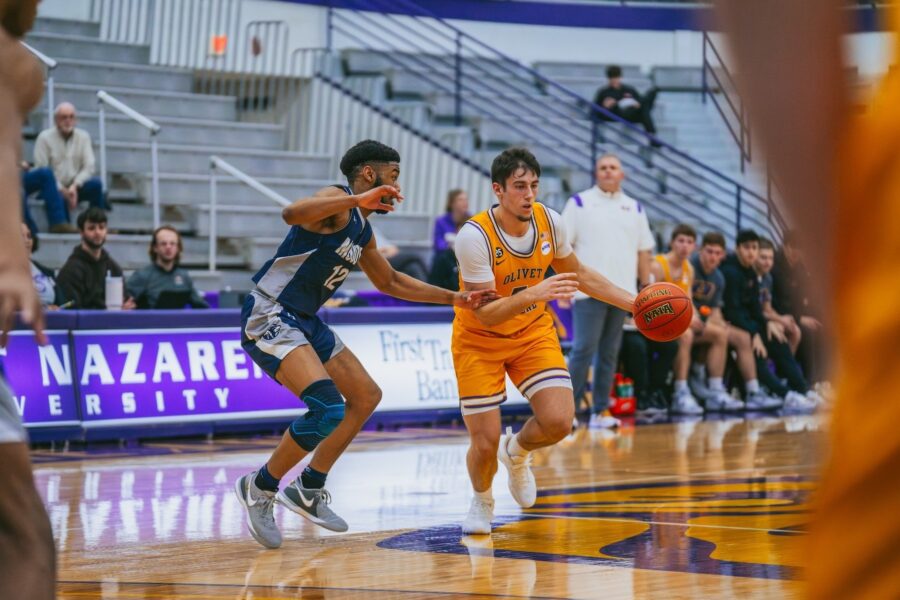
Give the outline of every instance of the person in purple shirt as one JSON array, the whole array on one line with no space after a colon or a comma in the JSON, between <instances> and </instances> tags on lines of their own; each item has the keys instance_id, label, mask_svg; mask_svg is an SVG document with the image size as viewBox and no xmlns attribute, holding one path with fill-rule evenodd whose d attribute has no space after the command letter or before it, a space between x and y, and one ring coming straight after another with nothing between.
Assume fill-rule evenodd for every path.
<instances>
[{"instance_id":1,"label":"person in purple shirt","mask_svg":"<svg viewBox=\"0 0 900 600\"><path fill-rule=\"evenodd\" d=\"M436 219L433 232L433 249L435 258L441 253L453 247L451 243L459 229L471 216L468 210L468 195L463 189L453 189L448 193L445 214Z\"/></svg>"}]
</instances>

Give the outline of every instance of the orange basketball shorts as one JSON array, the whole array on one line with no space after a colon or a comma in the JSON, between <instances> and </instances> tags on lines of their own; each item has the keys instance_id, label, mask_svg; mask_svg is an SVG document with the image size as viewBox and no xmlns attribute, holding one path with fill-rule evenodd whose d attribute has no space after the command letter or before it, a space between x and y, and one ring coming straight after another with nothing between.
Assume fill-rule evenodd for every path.
<instances>
[{"instance_id":1,"label":"orange basketball shorts","mask_svg":"<svg viewBox=\"0 0 900 600\"><path fill-rule=\"evenodd\" d=\"M534 322L513 336L503 337L493 335L488 332L465 329L454 323L451 348L458 385L462 413L466 415L489 411L499 407L506 399L506 374L523 396L530 400L540 390L552 387L572 388L571 380L550 313L544 313Z\"/></svg>"}]
</instances>

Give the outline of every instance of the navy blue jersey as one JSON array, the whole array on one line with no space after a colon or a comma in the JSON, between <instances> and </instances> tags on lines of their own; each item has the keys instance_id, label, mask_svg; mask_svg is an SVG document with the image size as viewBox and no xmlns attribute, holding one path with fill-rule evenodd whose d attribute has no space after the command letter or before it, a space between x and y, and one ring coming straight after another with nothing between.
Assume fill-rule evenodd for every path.
<instances>
[{"instance_id":1,"label":"navy blue jersey","mask_svg":"<svg viewBox=\"0 0 900 600\"><path fill-rule=\"evenodd\" d=\"M328 234L315 233L293 225L273 258L266 262L253 278L260 292L296 313L314 315L342 284L358 261L364 248L373 236L371 227L358 208L350 211L350 221L341 230ZM350 194L350 189L345 186L337 186Z\"/></svg>"}]
</instances>

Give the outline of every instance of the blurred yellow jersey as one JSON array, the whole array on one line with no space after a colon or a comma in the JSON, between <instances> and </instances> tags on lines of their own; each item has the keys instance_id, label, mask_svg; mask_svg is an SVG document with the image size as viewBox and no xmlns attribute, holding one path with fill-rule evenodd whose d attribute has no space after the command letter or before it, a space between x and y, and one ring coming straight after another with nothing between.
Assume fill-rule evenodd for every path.
<instances>
[{"instance_id":1,"label":"blurred yellow jersey","mask_svg":"<svg viewBox=\"0 0 900 600\"><path fill-rule=\"evenodd\" d=\"M668 259L665 254L655 255L655 261L659 264L663 274L663 281L673 283L683 290L686 294L691 295L691 286L693 278L693 267L688 260L683 260L680 278L676 281L672 276L671 266Z\"/></svg>"},{"instance_id":2,"label":"blurred yellow jersey","mask_svg":"<svg viewBox=\"0 0 900 600\"><path fill-rule=\"evenodd\" d=\"M839 374L838 399L832 421L832 453L824 475L817 520L810 536L815 558L809 566L810 598L900 598L900 311L897 307L900 296L900 276L897 269L900 252L900 79L896 69L889 70L868 112L862 117L848 118L833 170L838 176L837 203L832 238L834 246L833 274ZM900 10L889 6L894 31L900 31ZM900 57L895 50L893 65Z\"/></svg>"}]
</instances>

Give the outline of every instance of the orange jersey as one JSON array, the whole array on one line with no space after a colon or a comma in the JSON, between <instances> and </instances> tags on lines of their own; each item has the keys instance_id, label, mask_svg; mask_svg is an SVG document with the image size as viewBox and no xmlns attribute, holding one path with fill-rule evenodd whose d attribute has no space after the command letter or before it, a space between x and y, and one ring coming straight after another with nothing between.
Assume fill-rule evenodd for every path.
<instances>
[{"instance_id":1,"label":"orange jersey","mask_svg":"<svg viewBox=\"0 0 900 600\"><path fill-rule=\"evenodd\" d=\"M809 563L810 598L896 598L900 592L900 485L897 475L900 464L900 402L900 344L900 312L895 308L900 286L896 268L900 249L900 131L900 72L892 68L886 75L867 112L861 117L848 117L832 172L837 175L836 211L831 239L835 249L832 257L839 384L831 434L833 449L820 492L819 518L810 532L814 559ZM900 10L895 5L883 8L891 18L891 30L900 32ZM895 48L893 64L900 58Z\"/></svg>"},{"instance_id":2,"label":"orange jersey","mask_svg":"<svg viewBox=\"0 0 900 600\"><path fill-rule=\"evenodd\" d=\"M495 278L495 289L500 297L508 297L542 282L550 265L556 256L556 232L547 210L541 203L535 203L532 220L535 233L534 245L527 254L518 253L509 246L490 209L474 216L468 221L480 230L489 249ZM457 308L454 324L454 333L467 331L488 332L496 336L509 337L523 330L546 313L546 302L538 302L527 307L518 315L498 325L488 327L481 323L471 311ZM460 274L460 290L465 288Z\"/></svg>"},{"instance_id":3,"label":"orange jersey","mask_svg":"<svg viewBox=\"0 0 900 600\"><path fill-rule=\"evenodd\" d=\"M663 271L664 281L672 283L678 286L687 294L691 295L691 285L693 277L693 267L688 260L684 260L682 264L682 269L680 278L676 281L672 277L670 264L668 259L665 254L655 255L655 259Z\"/></svg>"}]
</instances>

